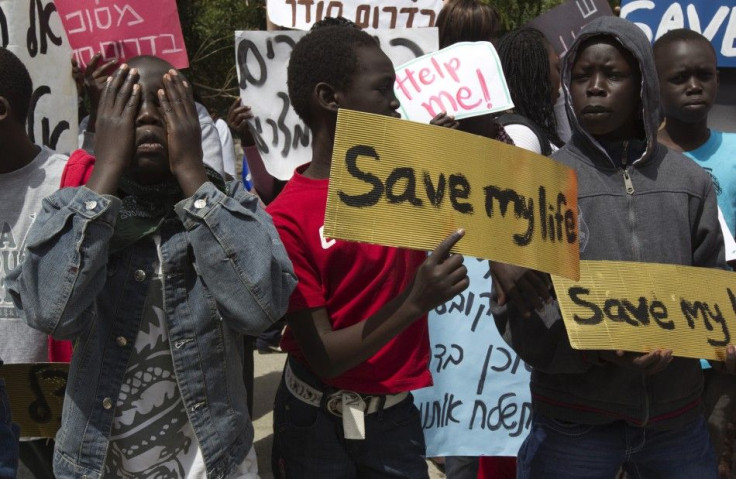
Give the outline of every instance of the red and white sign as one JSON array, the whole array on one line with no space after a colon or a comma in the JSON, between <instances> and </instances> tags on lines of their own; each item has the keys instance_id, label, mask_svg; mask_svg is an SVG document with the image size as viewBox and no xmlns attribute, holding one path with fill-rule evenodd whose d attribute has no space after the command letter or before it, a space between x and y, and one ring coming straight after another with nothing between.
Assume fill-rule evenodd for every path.
<instances>
[{"instance_id":1,"label":"red and white sign","mask_svg":"<svg viewBox=\"0 0 736 479\"><path fill-rule=\"evenodd\" d=\"M147 0L54 0L78 63L84 67L97 52L103 52L103 60L117 58L123 61L129 58L141 55L152 55L164 59L177 68L186 68L189 64L180 24L175 0L158 0L154 2Z\"/></svg>"}]
</instances>

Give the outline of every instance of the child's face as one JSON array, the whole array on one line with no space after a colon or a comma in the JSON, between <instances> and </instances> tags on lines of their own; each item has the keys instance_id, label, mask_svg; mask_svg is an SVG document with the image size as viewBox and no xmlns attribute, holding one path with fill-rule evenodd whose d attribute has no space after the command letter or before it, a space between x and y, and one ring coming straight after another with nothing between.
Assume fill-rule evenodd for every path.
<instances>
[{"instance_id":1,"label":"child's face","mask_svg":"<svg viewBox=\"0 0 736 479\"><path fill-rule=\"evenodd\" d=\"M345 91L335 91L335 98L340 108L345 108L353 110L389 116L401 117L397 110L400 104L394 93L395 71L391 61L378 47L364 46L357 48L356 53L358 64L350 85Z\"/></svg>"},{"instance_id":2,"label":"child's face","mask_svg":"<svg viewBox=\"0 0 736 479\"><path fill-rule=\"evenodd\" d=\"M615 141L634 137L636 120L642 114L640 96L641 83L639 70L634 60L629 54L625 54L621 47L614 39L603 37L590 40L582 45L572 67L570 91L574 111L582 127L596 138Z\"/></svg>"},{"instance_id":3,"label":"child's face","mask_svg":"<svg viewBox=\"0 0 736 479\"><path fill-rule=\"evenodd\" d=\"M675 41L665 48L659 49L655 59L660 83L662 107L667 117L676 119L685 123L694 123L705 121L716 97L718 85L718 77L716 67L716 59L711 48L703 41Z\"/></svg>"},{"instance_id":4,"label":"child's face","mask_svg":"<svg viewBox=\"0 0 736 479\"><path fill-rule=\"evenodd\" d=\"M172 67L167 63L161 60L148 58L140 58L129 61L129 65L139 70L139 80L141 100L138 113L135 120L135 140L134 159L131 163L128 173L138 182L142 184L152 184L159 183L171 177L168 155L167 131L162 109L157 94L158 90L163 88L163 76Z\"/></svg>"}]
</instances>

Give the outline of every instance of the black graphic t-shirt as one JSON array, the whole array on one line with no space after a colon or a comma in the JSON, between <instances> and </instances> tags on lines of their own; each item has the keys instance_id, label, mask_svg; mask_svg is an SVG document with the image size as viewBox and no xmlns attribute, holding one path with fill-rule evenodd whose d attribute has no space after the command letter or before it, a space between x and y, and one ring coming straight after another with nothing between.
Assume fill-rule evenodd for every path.
<instances>
[{"instance_id":1,"label":"black graphic t-shirt","mask_svg":"<svg viewBox=\"0 0 736 479\"><path fill-rule=\"evenodd\" d=\"M141 325L116 404L105 468L105 477L120 477L124 478L141 477L171 478L204 477L204 464L177 385L169 344L165 313L162 308L163 302L163 287L161 275L157 273L151 280L142 318ZM201 474L193 472L192 468L201 470Z\"/></svg>"}]
</instances>

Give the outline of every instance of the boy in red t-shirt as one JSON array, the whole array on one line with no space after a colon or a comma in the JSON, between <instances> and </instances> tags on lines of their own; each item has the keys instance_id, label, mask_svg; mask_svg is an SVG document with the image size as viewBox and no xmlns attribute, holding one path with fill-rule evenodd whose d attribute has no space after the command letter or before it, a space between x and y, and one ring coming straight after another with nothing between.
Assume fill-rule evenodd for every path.
<instances>
[{"instance_id":1,"label":"boy in red t-shirt","mask_svg":"<svg viewBox=\"0 0 736 479\"><path fill-rule=\"evenodd\" d=\"M300 281L291 298L282 348L290 354L274 406L274 471L288 477L428 477L420 418L409 391L431 385L426 313L468 287L467 271L459 254L450 254L450 249L463 235L463 231L452 232L428 258L424 252L328 239L322 234L337 111L342 108L398 117L399 102L392 91L395 78L393 64L370 35L354 27L332 26L315 29L298 42L292 53L288 70L289 94L295 110L313 132L313 162L299 168L281 193L268 207Z\"/></svg>"}]
</instances>

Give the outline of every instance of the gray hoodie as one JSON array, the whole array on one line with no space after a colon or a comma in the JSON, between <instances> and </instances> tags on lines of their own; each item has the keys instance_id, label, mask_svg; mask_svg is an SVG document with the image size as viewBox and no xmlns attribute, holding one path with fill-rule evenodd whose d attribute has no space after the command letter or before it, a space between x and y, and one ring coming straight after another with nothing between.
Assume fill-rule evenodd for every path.
<instances>
[{"instance_id":1,"label":"gray hoodie","mask_svg":"<svg viewBox=\"0 0 736 479\"><path fill-rule=\"evenodd\" d=\"M677 264L707 267L725 267L723 241L717 217L716 198L708 174L689 159L657 143L659 89L650 43L637 26L617 17L602 17L593 21L582 30L563 61L562 82L572 134L570 142L551 157L577 171L581 259L631 261ZM586 424L602 424L617 420L662 429L677 427L694 419L700 412L702 373L698 360L675 358L664 371L650 376L600 360L597 352L572 350L556 303L539 316L525 319L511 306L494 308L497 326L505 338L525 361L533 367L531 389L535 411L560 420ZM638 61L641 72L642 119L646 138L604 145L581 127L572 109L570 92L571 70L581 44L591 37L601 35L615 38ZM622 155L627 160L622 168Z\"/></svg>"}]
</instances>

